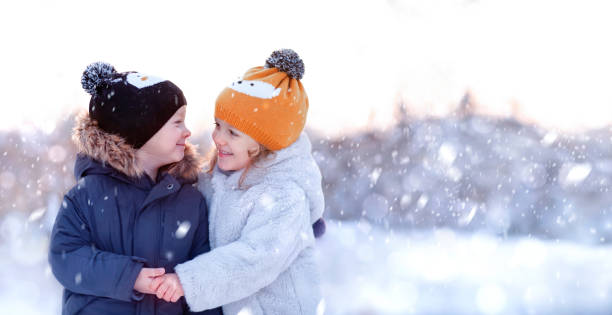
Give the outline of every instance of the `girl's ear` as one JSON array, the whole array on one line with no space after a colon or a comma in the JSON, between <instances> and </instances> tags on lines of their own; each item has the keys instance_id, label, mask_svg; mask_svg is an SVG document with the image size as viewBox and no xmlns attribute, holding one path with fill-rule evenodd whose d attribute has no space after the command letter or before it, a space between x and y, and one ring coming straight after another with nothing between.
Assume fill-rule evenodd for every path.
<instances>
[{"instance_id":1,"label":"girl's ear","mask_svg":"<svg viewBox=\"0 0 612 315\"><path fill-rule=\"evenodd\" d=\"M250 158L256 157L260 153L260 149L259 145L252 147L247 150L247 152Z\"/></svg>"}]
</instances>

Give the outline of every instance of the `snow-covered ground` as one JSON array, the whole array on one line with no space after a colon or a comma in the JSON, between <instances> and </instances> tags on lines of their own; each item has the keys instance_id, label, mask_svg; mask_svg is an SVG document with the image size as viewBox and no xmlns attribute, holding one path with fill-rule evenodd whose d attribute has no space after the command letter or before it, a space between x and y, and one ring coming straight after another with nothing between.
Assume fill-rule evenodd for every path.
<instances>
[{"instance_id":1,"label":"snow-covered ground","mask_svg":"<svg viewBox=\"0 0 612 315\"><path fill-rule=\"evenodd\" d=\"M359 223L333 222L327 233L319 242L321 253L320 263L323 271L327 314L610 314L612 310L612 247L580 245L569 242L544 241L530 238L503 239L484 234L458 234L448 229L403 233L393 233L375 228L363 221Z\"/></svg>"},{"instance_id":2,"label":"snow-covered ground","mask_svg":"<svg viewBox=\"0 0 612 315\"><path fill-rule=\"evenodd\" d=\"M602 245L594 246L562 241L545 241L525 237L505 239L477 232L472 234L460 234L449 229L428 230L396 233L374 226L365 221L357 222L329 221L327 233L318 242L320 263L323 279L325 314L609 314L612 310L612 246ZM3 314L60 314L61 287L53 277L46 261L49 214L25 216L19 213L12 213L0 219L0 235L3 240L0 244L0 301Z\"/></svg>"},{"instance_id":3,"label":"snow-covered ground","mask_svg":"<svg viewBox=\"0 0 612 315\"><path fill-rule=\"evenodd\" d=\"M47 255L49 240L49 230L51 217L55 216L48 213L42 213L38 215L25 216L22 212L12 212L7 214L0 219L0 276L0 308L2 314L22 314L26 315L61 314L61 300L62 288L52 275L47 259Z\"/></svg>"}]
</instances>

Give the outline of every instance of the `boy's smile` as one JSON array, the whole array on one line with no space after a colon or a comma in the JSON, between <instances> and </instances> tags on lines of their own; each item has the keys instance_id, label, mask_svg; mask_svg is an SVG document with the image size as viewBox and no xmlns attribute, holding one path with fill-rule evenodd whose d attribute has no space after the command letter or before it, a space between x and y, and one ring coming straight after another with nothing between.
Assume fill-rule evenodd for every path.
<instances>
[{"instance_id":1,"label":"boy's smile","mask_svg":"<svg viewBox=\"0 0 612 315\"><path fill-rule=\"evenodd\" d=\"M146 169L157 169L165 165L180 161L184 158L185 142L191 133L185 124L186 104L176 111L172 117L167 121L161 129L138 150L142 162Z\"/></svg>"}]
</instances>

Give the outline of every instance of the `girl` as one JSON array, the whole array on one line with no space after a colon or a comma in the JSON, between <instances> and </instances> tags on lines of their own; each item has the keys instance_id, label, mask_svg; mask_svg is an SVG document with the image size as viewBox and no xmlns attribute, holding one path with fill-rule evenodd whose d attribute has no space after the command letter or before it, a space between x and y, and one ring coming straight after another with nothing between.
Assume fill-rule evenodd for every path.
<instances>
[{"instance_id":1,"label":"girl","mask_svg":"<svg viewBox=\"0 0 612 315\"><path fill-rule=\"evenodd\" d=\"M181 90L172 82L134 72L117 73L111 65L94 62L83 74L82 85L92 95L89 106L89 113L78 118L73 137L78 150L74 172L78 182L65 196L57 216L50 240L49 260L52 272L64 288L62 314L183 314L188 311L184 299L170 303L156 299L149 287L154 277L174 270L174 266L209 250L207 207L204 198L192 185L196 181L199 168L199 159L194 148L185 140L191 135L184 123L186 112L186 101ZM219 309L208 311L208 314L221 314Z\"/></svg>"},{"instance_id":2,"label":"girl","mask_svg":"<svg viewBox=\"0 0 612 315\"><path fill-rule=\"evenodd\" d=\"M321 302L318 271L315 261L313 223L322 217L324 206L320 172L311 154L311 143L303 131L309 101L300 80L304 71L303 62L293 50L274 51L264 67L256 67L247 71L243 78L233 83L221 92L216 102L213 138L216 153L210 164L210 170L200 176L199 188L209 201L210 238L212 250L176 267L176 274L167 274L154 280L152 290L156 290L158 297L168 298L174 294L184 295L191 311L199 311L223 305L223 314L315 314Z\"/></svg>"}]
</instances>

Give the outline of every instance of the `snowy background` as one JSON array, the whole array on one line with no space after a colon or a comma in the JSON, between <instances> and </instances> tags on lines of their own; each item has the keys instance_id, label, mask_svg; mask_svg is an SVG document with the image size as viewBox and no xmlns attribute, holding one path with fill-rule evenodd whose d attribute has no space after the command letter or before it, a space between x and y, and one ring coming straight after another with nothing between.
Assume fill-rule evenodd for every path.
<instances>
[{"instance_id":1,"label":"snowy background","mask_svg":"<svg viewBox=\"0 0 612 315\"><path fill-rule=\"evenodd\" d=\"M105 1L104 5L80 0L26 0L0 2L0 70L0 96L0 309L7 314L60 314L61 288L52 275L46 261L49 234L63 194L76 182L72 174L75 147L68 141L75 109L85 109L89 97L80 87L80 75L86 65L99 60L110 62L120 71L136 70L170 79L182 88L189 101L187 121L202 152L209 148L214 98L225 85L250 67L260 64L274 48L294 48L306 62L304 82L310 101L308 124L315 156L323 172L328 231L317 243L323 280L325 314L612 314L612 115L612 46L609 40L611 4L605 1L512 0L440 0L182 1L170 6L164 1Z\"/></svg>"},{"instance_id":2,"label":"snowy background","mask_svg":"<svg viewBox=\"0 0 612 315\"><path fill-rule=\"evenodd\" d=\"M612 130L597 130L577 136L566 136L521 123L513 119L495 119L470 113L468 108L442 119L416 119L404 113L399 105L398 112L403 118L386 131L366 131L336 139L321 138L313 131L314 154L323 171L328 231L318 242L320 264L323 272L326 314L609 314L612 309L612 217L612 195L609 191L612 179ZM62 195L74 182L72 171L74 148L66 140L72 121L69 117L50 135L5 132L0 139L2 217L0 224L1 251L0 303L18 314L58 314L60 305L60 287L51 275L46 259L48 236ZM204 148L210 143L206 134L193 139Z\"/></svg>"}]
</instances>

